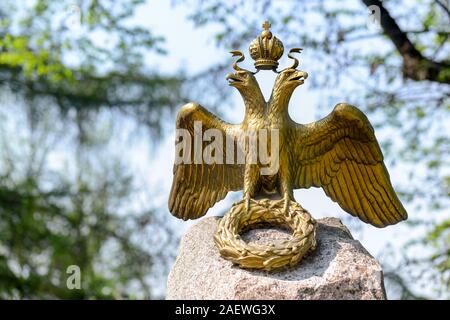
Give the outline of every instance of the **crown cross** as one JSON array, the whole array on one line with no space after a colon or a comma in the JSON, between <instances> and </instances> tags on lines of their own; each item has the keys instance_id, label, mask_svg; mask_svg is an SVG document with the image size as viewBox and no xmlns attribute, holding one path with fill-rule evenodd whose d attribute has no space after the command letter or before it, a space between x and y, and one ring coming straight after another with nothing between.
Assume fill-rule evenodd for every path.
<instances>
[{"instance_id":1,"label":"crown cross","mask_svg":"<svg viewBox=\"0 0 450 320\"><path fill-rule=\"evenodd\" d=\"M263 29L264 29L258 37L251 42L249 49L250 54L255 63L255 68L259 70L276 70L278 66L278 61L281 57L283 53L284 49L282 42L277 38L273 36L270 30L271 25L269 21L265 21L262 25Z\"/></svg>"}]
</instances>

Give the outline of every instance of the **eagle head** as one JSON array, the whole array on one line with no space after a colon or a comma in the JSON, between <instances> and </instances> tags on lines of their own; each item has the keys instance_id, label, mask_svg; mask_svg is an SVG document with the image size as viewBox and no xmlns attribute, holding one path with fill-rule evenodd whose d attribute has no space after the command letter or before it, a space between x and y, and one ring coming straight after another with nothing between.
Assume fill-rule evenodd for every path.
<instances>
[{"instance_id":1,"label":"eagle head","mask_svg":"<svg viewBox=\"0 0 450 320\"><path fill-rule=\"evenodd\" d=\"M228 81L230 86L236 87L239 91L240 90L247 88L253 87L258 84L257 83L256 79L252 72L245 70L239 70L235 72L227 74L226 78Z\"/></svg>"},{"instance_id":2,"label":"eagle head","mask_svg":"<svg viewBox=\"0 0 450 320\"><path fill-rule=\"evenodd\" d=\"M308 75L306 72L297 70L292 68L287 68L280 72L275 81L275 88L282 91L287 92L292 92L295 88L304 83L304 80L307 79Z\"/></svg>"}]
</instances>

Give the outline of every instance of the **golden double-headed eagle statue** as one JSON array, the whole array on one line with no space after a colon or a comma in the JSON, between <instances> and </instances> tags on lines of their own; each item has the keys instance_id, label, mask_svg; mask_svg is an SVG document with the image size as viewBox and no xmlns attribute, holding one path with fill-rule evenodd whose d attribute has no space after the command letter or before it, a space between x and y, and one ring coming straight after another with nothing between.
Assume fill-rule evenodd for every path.
<instances>
[{"instance_id":1,"label":"golden double-headed eagle statue","mask_svg":"<svg viewBox=\"0 0 450 320\"><path fill-rule=\"evenodd\" d=\"M250 44L249 51L255 62L256 73L246 70L236 65L245 58L240 51L232 51L232 55L240 57L233 65L235 72L226 76L230 86L235 87L242 96L245 106L245 117L241 124L230 124L220 119L196 103L188 103L180 109L176 122L176 128L184 130L193 136L213 129L238 141L233 144L224 144L215 154L215 161L201 162L192 151L196 148L194 139L179 140L190 153L184 156L184 162L175 164L173 182L169 200L169 209L173 215L184 220L200 218L217 202L225 197L229 191L243 190L243 200L235 205L219 224L215 239L222 256L243 267L269 270L286 265L294 265L309 251L315 248L315 220L294 200L293 189L299 188L322 187L328 197L340 205L343 210L379 228L394 224L408 217L392 186L374 130L368 119L357 107L344 103L338 104L328 116L311 124L298 124L291 119L288 112L289 101L295 89L307 79L308 73L298 70L298 60L291 55L300 52L299 48L291 49L288 56L294 60L293 65L277 72L278 62L284 52L283 43L270 32L270 23L264 22L262 33ZM263 164L259 161L249 161L249 148L242 136L247 132L256 132L262 130L277 131L277 171L262 174ZM238 234L244 229L264 222L287 225L293 229L293 241L270 246L258 246L246 244ZM265 101L255 76L259 70L272 70L278 73L269 101ZM245 152L244 161L226 161L227 150L239 144ZM208 141L203 140L200 144L202 148L207 147ZM275 143L266 139L265 144Z\"/></svg>"}]
</instances>

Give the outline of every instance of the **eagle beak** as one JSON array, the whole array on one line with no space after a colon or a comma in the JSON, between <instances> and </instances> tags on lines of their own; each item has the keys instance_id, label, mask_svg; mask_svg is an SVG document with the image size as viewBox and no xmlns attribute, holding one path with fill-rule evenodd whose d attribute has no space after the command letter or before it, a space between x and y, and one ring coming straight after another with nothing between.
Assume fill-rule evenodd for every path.
<instances>
[{"instance_id":1,"label":"eagle beak","mask_svg":"<svg viewBox=\"0 0 450 320\"><path fill-rule=\"evenodd\" d=\"M230 86L235 86L235 85L243 82L242 79L236 74L230 73L226 75L226 80L228 80Z\"/></svg>"},{"instance_id":2,"label":"eagle beak","mask_svg":"<svg viewBox=\"0 0 450 320\"><path fill-rule=\"evenodd\" d=\"M295 71L291 77L289 79L290 82L295 82L299 85L304 83L304 80L306 80L308 76L308 75L306 72L302 71Z\"/></svg>"}]
</instances>

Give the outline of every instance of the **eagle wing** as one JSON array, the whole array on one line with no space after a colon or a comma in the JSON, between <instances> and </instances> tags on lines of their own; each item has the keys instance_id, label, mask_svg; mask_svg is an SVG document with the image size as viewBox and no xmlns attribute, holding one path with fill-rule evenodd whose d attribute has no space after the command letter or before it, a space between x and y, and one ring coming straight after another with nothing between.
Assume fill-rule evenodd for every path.
<instances>
[{"instance_id":1,"label":"eagle wing","mask_svg":"<svg viewBox=\"0 0 450 320\"><path fill-rule=\"evenodd\" d=\"M367 117L356 107L346 104L338 104L328 116L316 122L305 125L296 124L290 148L292 155L293 184L295 188L322 187L327 195L347 212L377 227L384 227L398 222L407 218L407 213L397 196L391 184L388 172L383 162L383 156L375 136L374 131Z\"/></svg>"},{"instance_id":2,"label":"eagle wing","mask_svg":"<svg viewBox=\"0 0 450 320\"><path fill-rule=\"evenodd\" d=\"M168 203L170 212L175 216L184 220L192 219L196 219L204 215L210 207L225 197L229 191L234 191L241 190L243 186L244 168L244 164L226 164L226 135L235 135L238 131L238 125L231 125L221 120L201 106L194 103L189 103L182 107L178 114L176 125L176 129L184 129L188 131L191 138L190 141L183 141L190 144L191 155L189 163L175 164L173 181ZM202 131L202 138L204 132L209 129L214 129L218 130L222 133L223 141L222 163L205 164L203 160L199 163L194 163L194 123L198 121L201 123ZM203 151L207 143L203 142L201 151Z\"/></svg>"}]
</instances>

